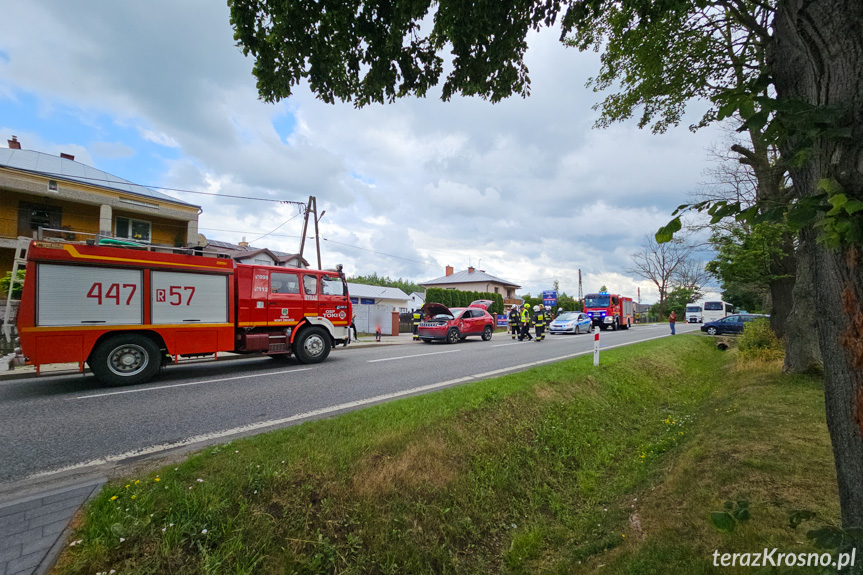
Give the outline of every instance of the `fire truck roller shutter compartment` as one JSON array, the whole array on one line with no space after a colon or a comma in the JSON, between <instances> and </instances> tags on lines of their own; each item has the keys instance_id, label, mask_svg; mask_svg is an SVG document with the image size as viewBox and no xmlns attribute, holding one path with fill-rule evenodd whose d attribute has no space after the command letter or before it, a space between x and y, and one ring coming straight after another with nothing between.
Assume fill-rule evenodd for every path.
<instances>
[{"instance_id":1,"label":"fire truck roller shutter compartment","mask_svg":"<svg viewBox=\"0 0 863 575\"><path fill-rule=\"evenodd\" d=\"M46 264L39 264L37 268L37 303L36 326L122 325L139 325L143 324L142 293L142 271L138 270Z\"/></svg>"},{"instance_id":2,"label":"fire truck roller shutter compartment","mask_svg":"<svg viewBox=\"0 0 863 575\"><path fill-rule=\"evenodd\" d=\"M157 325L190 323L224 323L228 321L228 277L224 275L176 272L151 271L152 290L152 324Z\"/></svg>"}]
</instances>

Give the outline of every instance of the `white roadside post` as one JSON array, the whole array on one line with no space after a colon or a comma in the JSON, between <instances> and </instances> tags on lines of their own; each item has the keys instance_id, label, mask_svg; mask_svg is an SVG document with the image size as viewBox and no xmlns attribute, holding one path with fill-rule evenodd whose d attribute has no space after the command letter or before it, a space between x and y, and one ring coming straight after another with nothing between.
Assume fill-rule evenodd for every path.
<instances>
[{"instance_id":1,"label":"white roadside post","mask_svg":"<svg viewBox=\"0 0 863 575\"><path fill-rule=\"evenodd\" d=\"M594 353L593 366L599 366L600 348L600 339L599 332L600 334L600 329L597 325L594 329Z\"/></svg>"}]
</instances>

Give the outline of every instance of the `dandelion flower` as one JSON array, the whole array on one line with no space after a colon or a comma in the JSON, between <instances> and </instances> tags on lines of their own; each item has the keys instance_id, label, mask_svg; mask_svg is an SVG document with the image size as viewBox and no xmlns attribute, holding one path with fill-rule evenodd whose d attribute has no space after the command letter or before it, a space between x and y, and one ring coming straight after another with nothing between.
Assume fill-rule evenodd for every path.
<instances>
[{"instance_id":1,"label":"dandelion flower","mask_svg":"<svg viewBox=\"0 0 863 575\"><path fill-rule=\"evenodd\" d=\"M110 498L111 501L113 501L115 500L119 497L115 495Z\"/></svg>"},{"instance_id":2,"label":"dandelion flower","mask_svg":"<svg viewBox=\"0 0 863 575\"><path fill-rule=\"evenodd\" d=\"M132 494L131 499L135 500L133 499L136 499L136 495L133 495Z\"/></svg>"},{"instance_id":3,"label":"dandelion flower","mask_svg":"<svg viewBox=\"0 0 863 575\"><path fill-rule=\"evenodd\" d=\"M138 485L140 482L140 480L135 480L134 483L136 485Z\"/></svg>"},{"instance_id":4,"label":"dandelion flower","mask_svg":"<svg viewBox=\"0 0 863 575\"><path fill-rule=\"evenodd\" d=\"M153 480L156 482L160 482L160 478L158 477L157 477Z\"/></svg>"},{"instance_id":5,"label":"dandelion flower","mask_svg":"<svg viewBox=\"0 0 863 575\"><path fill-rule=\"evenodd\" d=\"M130 484L128 484L124 486L126 487L124 488L128 489L130 486Z\"/></svg>"}]
</instances>

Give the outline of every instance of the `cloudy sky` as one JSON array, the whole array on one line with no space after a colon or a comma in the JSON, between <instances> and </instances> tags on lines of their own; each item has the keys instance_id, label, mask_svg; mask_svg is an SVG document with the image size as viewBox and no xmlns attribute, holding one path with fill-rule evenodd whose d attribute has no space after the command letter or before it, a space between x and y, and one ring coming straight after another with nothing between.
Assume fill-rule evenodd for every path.
<instances>
[{"instance_id":1,"label":"cloudy sky","mask_svg":"<svg viewBox=\"0 0 863 575\"><path fill-rule=\"evenodd\" d=\"M597 115L590 107L600 98L584 85L599 70L598 55L561 47L556 29L531 36L527 59L532 81L532 96L493 105L480 99L456 98L446 104L433 96L355 110L350 104L324 105L304 88L288 101L270 105L258 100L251 61L235 46L226 3L201 0L130 2L0 0L0 147L14 134L26 150L75 154L76 160L145 186L306 202L311 194L326 213L321 222L323 265L343 263L349 275L373 273L420 282L443 276L446 264L462 271L471 265L520 285L534 296L558 279L562 290L575 296L580 268L586 293L601 287L635 297L638 286L646 303L659 297L651 284L626 273L631 255L707 177L708 147L722 138L713 128L693 134L685 126L699 118L697 103L683 126L658 137L629 123L604 130L591 129ZM170 191L165 193L203 207L198 228L206 237L297 253L302 220L294 206Z\"/></svg>"}]
</instances>

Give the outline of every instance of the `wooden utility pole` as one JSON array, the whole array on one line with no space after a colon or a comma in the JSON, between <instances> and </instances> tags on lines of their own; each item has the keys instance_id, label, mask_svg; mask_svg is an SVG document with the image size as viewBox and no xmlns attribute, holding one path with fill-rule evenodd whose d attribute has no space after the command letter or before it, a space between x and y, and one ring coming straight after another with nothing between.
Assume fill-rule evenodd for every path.
<instances>
[{"instance_id":1,"label":"wooden utility pole","mask_svg":"<svg viewBox=\"0 0 863 575\"><path fill-rule=\"evenodd\" d=\"M310 196L308 204L306 207L299 254L301 259L303 258L306 236L308 229L310 214L314 214L315 237L317 256L317 261L318 269L322 268L321 254L319 238L319 223L325 213L325 209L320 215L317 214L316 197Z\"/></svg>"}]
</instances>

